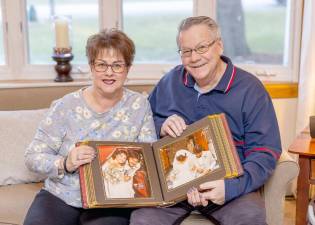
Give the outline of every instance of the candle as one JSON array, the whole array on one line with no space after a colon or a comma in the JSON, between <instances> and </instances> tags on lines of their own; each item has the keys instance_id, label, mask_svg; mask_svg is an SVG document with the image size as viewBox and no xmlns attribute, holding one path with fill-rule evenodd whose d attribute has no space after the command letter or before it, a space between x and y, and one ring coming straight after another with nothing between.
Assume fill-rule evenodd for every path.
<instances>
[{"instance_id":1,"label":"candle","mask_svg":"<svg viewBox=\"0 0 315 225\"><path fill-rule=\"evenodd\" d=\"M65 18L56 18L55 23L55 28L56 44L56 48L70 48L69 39L69 27L68 20Z\"/></svg>"}]
</instances>

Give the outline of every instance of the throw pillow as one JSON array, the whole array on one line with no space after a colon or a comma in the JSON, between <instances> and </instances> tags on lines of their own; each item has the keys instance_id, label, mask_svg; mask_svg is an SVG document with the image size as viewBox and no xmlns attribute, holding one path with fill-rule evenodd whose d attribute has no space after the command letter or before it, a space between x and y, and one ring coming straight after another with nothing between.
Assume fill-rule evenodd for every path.
<instances>
[{"instance_id":1,"label":"throw pillow","mask_svg":"<svg viewBox=\"0 0 315 225\"><path fill-rule=\"evenodd\" d=\"M8 111L0 111L0 181L0 185L5 185L12 184L36 182L43 180L44 178L43 176L32 172L25 166L24 155L25 151L27 147L31 142L35 134L35 132L39 123L44 117L45 113L48 109L41 109L37 110L30 110Z\"/></svg>"}]
</instances>

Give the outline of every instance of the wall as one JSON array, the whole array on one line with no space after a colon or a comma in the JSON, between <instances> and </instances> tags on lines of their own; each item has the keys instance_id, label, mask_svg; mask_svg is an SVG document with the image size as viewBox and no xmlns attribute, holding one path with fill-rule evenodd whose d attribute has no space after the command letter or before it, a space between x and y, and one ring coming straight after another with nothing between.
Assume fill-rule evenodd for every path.
<instances>
[{"instance_id":1,"label":"wall","mask_svg":"<svg viewBox=\"0 0 315 225\"><path fill-rule=\"evenodd\" d=\"M35 109L44 108L49 107L52 101L61 97L70 92L77 90L86 85L77 85L73 86L70 85L66 86L61 86L39 87L32 87L10 88L0 88L0 110L14 110ZM148 93L154 87L151 85L131 85L127 88L141 92L145 91Z\"/></svg>"},{"instance_id":2,"label":"wall","mask_svg":"<svg viewBox=\"0 0 315 225\"><path fill-rule=\"evenodd\" d=\"M290 144L291 144L295 137L296 133L296 129L295 124L297 113L297 98L292 98L288 99L273 99L273 102L275 109L278 121L280 131L283 150L287 150Z\"/></svg>"}]
</instances>

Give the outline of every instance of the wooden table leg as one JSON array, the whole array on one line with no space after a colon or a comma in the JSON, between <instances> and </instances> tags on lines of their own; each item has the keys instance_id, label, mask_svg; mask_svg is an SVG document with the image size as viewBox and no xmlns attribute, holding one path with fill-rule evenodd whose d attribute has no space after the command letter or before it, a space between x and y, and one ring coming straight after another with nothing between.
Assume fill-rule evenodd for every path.
<instances>
[{"instance_id":1,"label":"wooden table leg","mask_svg":"<svg viewBox=\"0 0 315 225\"><path fill-rule=\"evenodd\" d=\"M297 191L296 212L296 225L306 225L306 220L307 210L309 202L309 190L310 186L309 182L310 176L310 163L311 159L307 157L299 155L299 162L300 172L298 177L297 186Z\"/></svg>"}]
</instances>

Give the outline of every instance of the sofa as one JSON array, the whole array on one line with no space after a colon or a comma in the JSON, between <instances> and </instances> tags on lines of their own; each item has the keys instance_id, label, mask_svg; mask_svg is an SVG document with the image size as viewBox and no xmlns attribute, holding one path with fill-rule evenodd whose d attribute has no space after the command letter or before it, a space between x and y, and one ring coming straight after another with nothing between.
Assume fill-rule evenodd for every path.
<instances>
[{"instance_id":1,"label":"sofa","mask_svg":"<svg viewBox=\"0 0 315 225\"><path fill-rule=\"evenodd\" d=\"M42 180L45 178L31 172L25 167L24 160L24 152L27 146L31 141L34 135L39 122L44 116L47 109L11 110L8 105L8 110L2 110L6 107L2 106L0 113L0 205L0 225L17 224L22 224L28 209L34 197L42 186ZM297 176L299 171L298 164L284 151L272 176L260 191L265 200L267 215L267 221L269 225L278 225L283 224L283 218L284 200L287 184ZM183 225L190 225L194 224L205 225L213 224L197 213L192 213L189 217L184 220ZM30 104L37 100L29 99ZM45 96L38 95L42 100Z\"/></svg>"}]
</instances>

